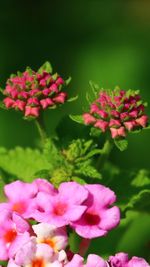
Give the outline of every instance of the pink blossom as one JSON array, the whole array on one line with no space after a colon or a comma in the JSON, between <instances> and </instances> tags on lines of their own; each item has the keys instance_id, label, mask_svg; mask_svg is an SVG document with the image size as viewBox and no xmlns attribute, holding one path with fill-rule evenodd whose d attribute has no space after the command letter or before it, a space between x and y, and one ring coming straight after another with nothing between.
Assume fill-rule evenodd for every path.
<instances>
[{"instance_id":1,"label":"pink blossom","mask_svg":"<svg viewBox=\"0 0 150 267\"><path fill-rule=\"evenodd\" d=\"M84 264L84 259L80 256L77 254L75 254L72 260L67 264L66 263L66 267L109 267L108 263L105 261L100 257L94 254L91 254L88 256L86 264Z\"/></svg>"},{"instance_id":2,"label":"pink blossom","mask_svg":"<svg viewBox=\"0 0 150 267\"><path fill-rule=\"evenodd\" d=\"M35 208L35 206L34 197L36 196L38 189L37 190L37 185L34 183L31 184L22 182L20 181L16 181L4 186L4 191L8 201L7 203L0 203L0 211L2 211L5 207L5 209L10 210L16 212L20 214L25 218L30 218L30 214L32 213Z\"/></svg>"},{"instance_id":3,"label":"pink blossom","mask_svg":"<svg viewBox=\"0 0 150 267\"><path fill-rule=\"evenodd\" d=\"M15 101L9 97L6 97L3 101L7 109L8 108L14 107L14 105Z\"/></svg>"},{"instance_id":4,"label":"pink blossom","mask_svg":"<svg viewBox=\"0 0 150 267\"><path fill-rule=\"evenodd\" d=\"M108 188L104 186L100 185L85 185L84 187L88 190L89 194L88 198L84 203L87 207L87 209L82 216L78 221L74 221L71 225L79 235L85 238L89 238L89 239L97 237L106 235L108 231L112 229L118 225L120 220L120 213L118 207L114 206L115 207L108 207L111 205L116 201L116 198L115 193Z\"/></svg>"},{"instance_id":5,"label":"pink blossom","mask_svg":"<svg viewBox=\"0 0 150 267\"><path fill-rule=\"evenodd\" d=\"M36 236L37 243L41 243L49 245L55 252L57 252L63 249L67 246L68 242L68 238L67 236L66 229L63 227L59 228L53 225L46 223L40 223L31 227L33 228L33 229Z\"/></svg>"},{"instance_id":6,"label":"pink blossom","mask_svg":"<svg viewBox=\"0 0 150 267\"><path fill-rule=\"evenodd\" d=\"M37 98L35 97L31 97L33 98L29 98L27 102L27 106L28 105L38 106L39 104L39 102Z\"/></svg>"},{"instance_id":7,"label":"pink blossom","mask_svg":"<svg viewBox=\"0 0 150 267\"><path fill-rule=\"evenodd\" d=\"M129 260L128 254L121 252L119 253L118 253L114 256L110 256L109 258L109 262L112 267L150 267L150 265L142 258L137 257L133 257L130 259Z\"/></svg>"},{"instance_id":8,"label":"pink blossom","mask_svg":"<svg viewBox=\"0 0 150 267\"><path fill-rule=\"evenodd\" d=\"M52 195L54 195L58 193L58 190L54 188L54 186L45 179L38 178L34 180L32 184L36 184L35 185L37 189L36 195L37 194L40 192L42 192Z\"/></svg>"},{"instance_id":9,"label":"pink blossom","mask_svg":"<svg viewBox=\"0 0 150 267\"><path fill-rule=\"evenodd\" d=\"M63 92L60 92L57 96L53 98L53 100L55 103L59 103L63 104L66 100L67 96L67 93Z\"/></svg>"},{"instance_id":10,"label":"pink blossom","mask_svg":"<svg viewBox=\"0 0 150 267\"><path fill-rule=\"evenodd\" d=\"M136 91L130 91L119 90L118 88L112 91L108 90L101 90L97 99L92 103L90 107L90 111L83 114L84 122L87 125L91 124L95 127L100 129L103 132L109 131L113 139L117 138L118 139L125 138L128 132L135 130L135 128L139 126L143 128L147 127L148 121L148 117L144 114L145 110L145 106L140 99L141 104L139 106L139 102L140 97ZM119 129L112 129L117 128Z\"/></svg>"},{"instance_id":11,"label":"pink blossom","mask_svg":"<svg viewBox=\"0 0 150 267\"><path fill-rule=\"evenodd\" d=\"M22 111L25 109L26 103L22 100L17 99L14 103L13 107L14 107Z\"/></svg>"},{"instance_id":12,"label":"pink blossom","mask_svg":"<svg viewBox=\"0 0 150 267\"><path fill-rule=\"evenodd\" d=\"M64 226L69 224L73 221L78 220L86 209L87 207L81 204L87 199L88 195L88 191L82 186L74 182L67 182L61 184L56 195L52 196L44 193L40 193L38 194L36 199L37 207L38 207L36 211L32 215L34 219L40 222L44 222L52 224L58 227Z\"/></svg>"},{"instance_id":13,"label":"pink blossom","mask_svg":"<svg viewBox=\"0 0 150 267\"><path fill-rule=\"evenodd\" d=\"M29 236L29 234L25 232L29 231L29 224L20 216L7 210L2 210L4 211L0 211L0 260L6 260L13 255L19 242L20 246ZM25 235L22 234L26 233L25 234Z\"/></svg>"}]
</instances>

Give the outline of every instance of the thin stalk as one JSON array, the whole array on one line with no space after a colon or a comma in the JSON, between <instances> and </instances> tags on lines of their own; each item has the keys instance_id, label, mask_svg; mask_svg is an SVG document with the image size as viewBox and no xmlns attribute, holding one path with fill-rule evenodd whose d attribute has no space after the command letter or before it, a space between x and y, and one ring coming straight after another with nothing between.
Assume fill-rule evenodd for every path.
<instances>
[{"instance_id":1,"label":"thin stalk","mask_svg":"<svg viewBox=\"0 0 150 267\"><path fill-rule=\"evenodd\" d=\"M39 133L41 139L42 145L44 145L46 141L47 137L46 129L45 126L43 118L43 114L39 114L41 115L35 120L35 124Z\"/></svg>"},{"instance_id":2,"label":"thin stalk","mask_svg":"<svg viewBox=\"0 0 150 267\"><path fill-rule=\"evenodd\" d=\"M89 239L83 238L80 243L79 247L79 251L78 254L83 257L84 257L90 246L91 240L92 239Z\"/></svg>"},{"instance_id":3,"label":"thin stalk","mask_svg":"<svg viewBox=\"0 0 150 267\"><path fill-rule=\"evenodd\" d=\"M100 156L97 161L96 166L98 170L102 168L103 168L103 167L105 163L108 159L111 151L113 147L113 145L112 141L108 138L108 140L107 138L102 149L102 152Z\"/></svg>"}]
</instances>

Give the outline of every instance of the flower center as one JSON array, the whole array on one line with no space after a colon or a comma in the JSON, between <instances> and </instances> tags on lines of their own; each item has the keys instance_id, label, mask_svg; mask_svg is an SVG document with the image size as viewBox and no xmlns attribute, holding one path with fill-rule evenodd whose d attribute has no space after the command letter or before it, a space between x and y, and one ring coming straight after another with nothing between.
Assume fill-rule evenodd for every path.
<instances>
[{"instance_id":1,"label":"flower center","mask_svg":"<svg viewBox=\"0 0 150 267\"><path fill-rule=\"evenodd\" d=\"M55 250L55 243L52 239L48 238L47 239L43 239L41 243L47 244L48 245Z\"/></svg>"},{"instance_id":2,"label":"flower center","mask_svg":"<svg viewBox=\"0 0 150 267\"><path fill-rule=\"evenodd\" d=\"M45 263L43 259L41 258L37 258L33 260L32 263L31 267L45 267Z\"/></svg>"},{"instance_id":3,"label":"flower center","mask_svg":"<svg viewBox=\"0 0 150 267\"><path fill-rule=\"evenodd\" d=\"M58 216L60 216L64 215L67 209L67 204L66 203L62 203L58 202L55 206L53 210L53 213Z\"/></svg>"},{"instance_id":4,"label":"flower center","mask_svg":"<svg viewBox=\"0 0 150 267\"><path fill-rule=\"evenodd\" d=\"M84 216L86 223L90 225L95 225L99 224L100 220L100 217L96 214L92 214L94 213L87 212Z\"/></svg>"},{"instance_id":5,"label":"flower center","mask_svg":"<svg viewBox=\"0 0 150 267\"><path fill-rule=\"evenodd\" d=\"M18 203L14 203L12 207L12 210L20 214L23 214L25 212L26 208L26 207L25 203L21 202L16 202Z\"/></svg>"},{"instance_id":6,"label":"flower center","mask_svg":"<svg viewBox=\"0 0 150 267\"><path fill-rule=\"evenodd\" d=\"M13 241L16 237L17 236L17 232L13 229L11 229L7 231L4 235L4 239L6 243L10 243L13 242Z\"/></svg>"}]
</instances>

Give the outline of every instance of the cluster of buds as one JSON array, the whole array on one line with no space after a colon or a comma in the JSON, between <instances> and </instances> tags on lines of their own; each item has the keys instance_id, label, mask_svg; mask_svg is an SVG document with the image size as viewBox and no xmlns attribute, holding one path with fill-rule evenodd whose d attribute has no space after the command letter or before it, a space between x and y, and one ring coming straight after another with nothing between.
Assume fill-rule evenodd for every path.
<instances>
[{"instance_id":1,"label":"cluster of buds","mask_svg":"<svg viewBox=\"0 0 150 267\"><path fill-rule=\"evenodd\" d=\"M138 91L134 91L130 90L126 91L117 88L112 91L108 90L104 90L100 91L98 98L91 104L89 113L84 113L83 116L84 123L87 125L91 125L99 129L103 132L110 130L111 135L113 139L118 138L125 138L128 131L133 131L137 129L144 128L147 126L148 121L148 117L145 113L145 105L142 101Z\"/></svg>"},{"instance_id":2,"label":"cluster of buds","mask_svg":"<svg viewBox=\"0 0 150 267\"><path fill-rule=\"evenodd\" d=\"M23 113L25 117L37 117L40 115L40 111L49 108L55 108L59 104L63 104L67 99L67 93L61 90L66 83L57 73L53 75L46 69L43 68L36 72L29 68L28 67L25 72L17 74L19 75L13 75L7 80L6 87L3 93L6 97L3 101L4 104L7 109L13 108L14 109L19 110Z\"/></svg>"},{"instance_id":3,"label":"cluster of buds","mask_svg":"<svg viewBox=\"0 0 150 267\"><path fill-rule=\"evenodd\" d=\"M97 266L102 267L149 267L149 265L144 259L133 257L130 261L126 253L120 253L110 257L107 261L103 259L98 255L90 254L87 259L87 263L84 263L83 252L87 243L94 237L102 236L117 225L120 219L119 210L117 207L112 205L116 199L115 193L103 185L81 185L74 182L62 183L58 189L55 189L51 183L43 179L37 179L30 183L26 183L19 181L12 182L4 187L4 191L8 202L0 203L0 261L4 262L5 266L12 267L76 267L93 267ZM70 249L67 227L69 226L83 237L79 249L78 254L74 254Z\"/></svg>"}]
</instances>

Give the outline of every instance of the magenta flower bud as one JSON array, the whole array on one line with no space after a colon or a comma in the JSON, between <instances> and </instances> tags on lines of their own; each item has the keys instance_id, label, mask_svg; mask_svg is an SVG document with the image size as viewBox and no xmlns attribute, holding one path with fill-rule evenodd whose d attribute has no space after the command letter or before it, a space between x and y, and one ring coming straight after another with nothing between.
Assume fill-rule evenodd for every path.
<instances>
[{"instance_id":1,"label":"magenta flower bud","mask_svg":"<svg viewBox=\"0 0 150 267\"><path fill-rule=\"evenodd\" d=\"M53 84L49 87L49 91L52 92L58 93L59 92L58 87L55 83Z\"/></svg>"},{"instance_id":2,"label":"magenta flower bud","mask_svg":"<svg viewBox=\"0 0 150 267\"><path fill-rule=\"evenodd\" d=\"M135 118L137 118L138 114L138 110L134 110L130 112L129 113L130 117Z\"/></svg>"},{"instance_id":3,"label":"magenta flower bud","mask_svg":"<svg viewBox=\"0 0 150 267\"><path fill-rule=\"evenodd\" d=\"M64 84L64 80L60 77L58 77L56 81L56 85L59 85Z\"/></svg>"},{"instance_id":4,"label":"magenta flower bud","mask_svg":"<svg viewBox=\"0 0 150 267\"><path fill-rule=\"evenodd\" d=\"M17 90L15 89L11 91L10 94L13 99L18 97L19 94Z\"/></svg>"},{"instance_id":5,"label":"magenta flower bud","mask_svg":"<svg viewBox=\"0 0 150 267\"><path fill-rule=\"evenodd\" d=\"M40 86L45 87L46 85L46 80L45 79L41 79L39 83Z\"/></svg>"},{"instance_id":6,"label":"magenta flower bud","mask_svg":"<svg viewBox=\"0 0 150 267\"><path fill-rule=\"evenodd\" d=\"M90 108L90 113L98 113L99 112L99 108L97 104L93 103Z\"/></svg>"},{"instance_id":7,"label":"magenta flower bud","mask_svg":"<svg viewBox=\"0 0 150 267\"><path fill-rule=\"evenodd\" d=\"M40 90L38 89L32 89L29 93L29 94L31 97L34 96L40 92Z\"/></svg>"},{"instance_id":8,"label":"magenta flower bud","mask_svg":"<svg viewBox=\"0 0 150 267\"><path fill-rule=\"evenodd\" d=\"M17 99L15 102L14 107L20 110L21 111L23 111L25 108L26 104L27 103L21 100Z\"/></svg>"},{"instance_id":9,"label":"magenta flower bud","mask_svg":"<svg viewBox=\"0 0 150 267\"><path fill-rule=\"evenodd\" d=\"M100 119L99 120L98 119L94 125L96 128L99 128L103 131L101 132L105 132L108 126L108 122L104 121Z\"/></svg>"},{"instance_id":10,"label":"magenta flower bud","mask_svg":"<svg viewBox=\"0 0 150 267\"><path fill-rule=\"evenodd\" d=\"M53 100L55 103L59 103L63 104L65 101L67 97L67 93L63 92L61 92L57 95L59 96L54 97Z\"/></svg>"},{"instance_id":11,"label":"magenta flower bud","mask_svg":"<svg viewBox=\"0 0 150 267\"><path fill-rule=\"evenodd\" d=\"M123 126L117 129L115 128L110 128L112 138L114 139L120 137L126 137L125 129Z\"/></svg>"},{"instance_id":12,"label":"magenta flower bud","mask_svg":"<svg viewBox=\"0 0 150 267\"><path fill-rule=\"evenodd\" d=\"M116 119L111 119L109 123L109 127L120 127L121 125L120 121Z\"/></svg>"},{"instance_id":13,"label":"magenta flower bud","mask_svg":"<svg viewBox=\"0 0 150 267\"><path fill-rule=\"evenodd\" d=\"M108 117L108 113L102 110L98 110L97 113L98 114L101 116L99 117L106 118Z\"/></svg>"},{"instance_id":14,"label":"magenta flower bud","mask_svg":"<svg viewBox=\"0 0 150 267\"><path fill-rule=\"evenodd\" d=\"M43 90L42 93L44 96L48 96L50 92L50 89L47 88Z\"/></svg>"},{"instance_id":15,"label":"magenta flower bud","mask_svg":"<svg viewBox=\"0 0 150 267\"><path fill-rule=\"evenodd\" d=\"M27 102L28 105L32 105L36 106L39 105L39 100L36 98L29 98Z\"/></svg>"},{"instance_id":16,"label":"magenta flower bud","mask_svg":"<svg viewBox=\"0 0 150 267\"><path fill-rule=\"evenodd\" d=\"M45 109L49 106L55 105L54 104L54 103L51 98L48 98L40 100L40 103L43 109Z\"/></svg>"},{"instance_id":17,"label":"magenta flower bud","mask_svg":"<svg viewBox=\"0 0 150 267\"><path fill-rule=\"evenodd\" d=\"M23 91L19 93L18 96L20 98L27 99L29 95L28 92Z\"/></svg>"},{"instance_id":18,"label":"magenta flower bud","mask_svg":"<svg viewBox=\"0 0 150 267\"><path fill-rule=\"evenodd\" d=\"M83 115L84 123L88 125L88 124L92 124L95 123L96 119L91 115L88 113L84 113Z\"/></svg>"},{"instance_id":19,"label":"magenta flower bud","mask_svg":"<svg viewBox=\"0 0 150 267\"><path fill-rule=\"evenodd\" d=\"M5 103L6 108L10 108L15 106L14 105L15 101L9 97L6 97L3 101L4 105Z\"/></svg>"},{"instance_id":20,"label":"magenta flower bud","mask_svg":"<svg viewBox=\"0 0 150 267\"><path fill-rule=\"evenodd\" d=\"M128 131L130 131L134 129L134 127L138 126L137 125L136 121L133 120L131 121L124 122L124 125Z\"/></svg>"},{"instance_id":21,"label":"magenta flower bud","mask_svg":"<svg viewBox=\"0 0 150 267\"><path fill-rule=\"evenodd\" d=\"M121 114L117 111L116 110L112 110L110 113L112 116L118 118L120 115Z\"/></svg>"},{"instance_id":22,"label":"magenta flower bud","mask_svg":"<svg viewBox=\"0 0 150 267\"><path fill-rule=\"evenodd\" d=\"M36 107L26 106L25 109L25 117L31 116L36 117L40 116L39 115L39 113L40 107Z\"/></svg>"},{"instance_id":23,"label":"magenta flower bud","mask_svg":"<svg viewBox=\"0 0 150 267\"><path fill-rule=\"evenodd\" d=\"M148 116L146 115L142 115L141 117L136 119L137 124L143 127L143 128L147 126L148 120Z\"/></svg>"},{"instance_id":24,"label":"magenta flower bud","mask_svg":"<svg viewBox=\"0 0 150 267\"><path fill-rule=\"evenodd\" d=\"M122 120L127 119L129 116L128 112L124 112L120 114L121 121Z\"/></svg>"}]
</instances>

